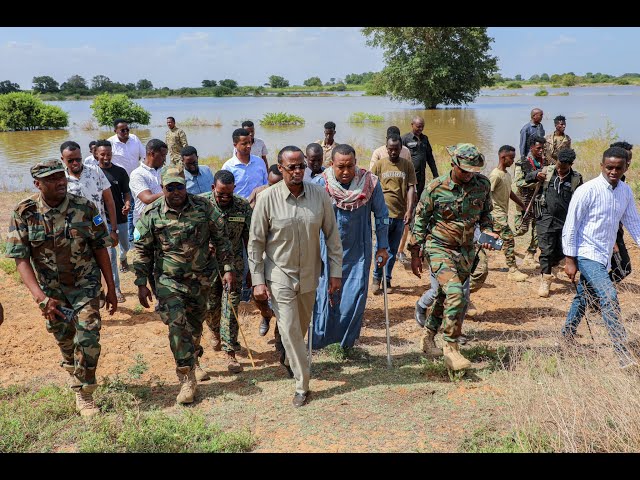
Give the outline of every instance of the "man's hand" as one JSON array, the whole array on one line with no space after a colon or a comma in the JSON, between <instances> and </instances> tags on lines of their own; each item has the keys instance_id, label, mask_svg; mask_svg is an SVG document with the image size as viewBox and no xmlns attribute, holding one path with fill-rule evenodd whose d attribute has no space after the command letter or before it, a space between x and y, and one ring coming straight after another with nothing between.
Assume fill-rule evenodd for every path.
<instances>
[{"instance_id":1,"label":"man's hand","mask_svg":"<svg viewBox=\"0 0 640 480\"><path fill-rule=\"evenodd\" d=\"M112 240L113 240L113 244L112 247L114 247L114 248L118 246L119 240L118 234L114 231L111 231L109 235Z\"/></svg>"},{"instance_id":2,"label":"man's hand","mask_svg":"<svg viewBox=\"0 0 640 480\"><path fill-rule=\"evenodd\" d=\"M53 322L56 320L56 315L61 320L65 320L66 318L64 314L56 307L62 303L56 299L50 298L44 310L42 310L42 315L47 319Z\"/></svg>"},{"instance_id":3,"label":"man's hand","mask_svg":"<svg viewBox=\"0 0 640 480\"><path fill-rule=\"evenodd\" d=\"M138 298L140 303L143 307L148 308L150 307L150 303L153 299L151 291L148 289L146 285L140 285L142 286L138 286Z\"/></svg>"},{"instance_id":4,"label":"man's hand","mask_svg":"<svg viewBox=\"0 0 640 480\"><path fill-rule=\"evenodd\" d=\"M222 284L224 289L227 290L231 290L235 280L235 275L234 273L229 271L230 272L225 272L223 276L222 277Z\"/></svg>"},{"instance_id":5,"label":"man's hand","mask_svg":"<svg viewBox=\"0 0 640 480\"><path fill-rule=\"evenodd\" d=\"M575 283L575 277L578 270L577 267L576 263L574 258L570 257L566 257L565 269L565 273L569 278L572 283Z\"/></svg>"},{"instance_id":6,"label":"man's hand","mask_svg":"<svg viewBox=\"0 0 640 480\"><path fill-rule=\"evenodd\" d=\"M422 257L412 255L411 260L411 267L413 274L419 278L420 278L423 270L422 262L423 263Z\"/></svg>"},{"instance_id":7,"label":"man's hand","mask_svg":"<svg viewBox=\"0 0 640 480\"><path fill-rule=\"evenodd\" d=\"M128 216L129 213L131 209L130 202L125 202L123 208L122 207L122 212L123 216Z\"/></svg>"},{"instance_id":8,"label":"man's hand","mask_svg":"<svg viewBox=\"0 0 640 480\"><path fill-rule=\"evenodd\" d=\"M544 181L546 178L546 172L547 170L545 166L541 171L537 173L536 178L539 181Z\"/></svg>"},{"instance_id":9,"label":"man's hand","mask_svg":"<svg viewBox=\"0 0 640 480\"><path fill-rule=\"evenodd\" d=\"M270 300L271 296L266 285L267 284L258 284L260 285L255 285L253 288L253 294L255 299L259 301Z\"/></svg>"},{"instance_id":10,"label":"man's hand","mask_svg":"<svg viewBox=\"0 0 640 480\"><path fill-rule=\"evenodd\" d=\"M105 299L105 308L109 311L109 315L113 315L116 312L117 308L117 295L116 297L115 289L109 289L107 292Z\"/></svg>"},{"instance_id":11,"label":"man's hand","mask_svg":"<svg viewBox=\"0 0 640 480\"><path fill-rule=\"evenodd\" d=\"M487 243L483 243L482 246L482 248L490 250L495 250L495 249L491 244ZM494 232L482 232L496 239L498 239L500 235Z\"/></svg>"},{"instance_id":12,"label":"man's hand","mask_svg":"<svg viewBox=\"0 0 640 480\"><path fill-rule=\"evenodd\" d=\"M411 211L407 211L404 216L403 222L404 220L404 225L406 225L410 224L411 220Z\"/></svg>"},{"instance_id":13,"label":"man's hand","mask_svg":"<svg viewBox=\"0 0 640 480\"><path fill-rule=\"evenodd\" d=\"M333 297L332 299L333 294L340 291L342 283L342 279L337 277L330 277L329 280L329 289L328 287L329 300L330 306L334 306Z\"/></svg>"},{"instance_id":14,"label":"man's hand","mask_svg":"<svg viewBox=\"0 0 640 480\"><path fill-rule=\"evenodd\" d=\"M614 243L613 248L613 253L619 253L619 248L617 244L618 243Z\"/></svg>"},{"instance_id":15,"label":"man's hand","mask_svg":"<svg viewBox=\"0 0 640 480\"><path fill-rule=\"evenodd\" d=\"M388 251L384 248L382 248L377 250L375 256L378 267L382 268L387 263L389 256ZM380 257L382 258L382 262L377 261Z\"/></svg>"}]
</instances>

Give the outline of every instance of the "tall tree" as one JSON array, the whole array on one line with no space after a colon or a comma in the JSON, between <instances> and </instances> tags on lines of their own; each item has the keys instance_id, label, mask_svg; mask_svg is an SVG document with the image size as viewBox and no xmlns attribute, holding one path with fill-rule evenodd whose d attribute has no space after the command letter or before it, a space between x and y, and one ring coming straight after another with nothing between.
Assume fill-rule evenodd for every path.
<instances>
[{"instance_id":1,"label":"tall tree","mask_svg":"<svg viewBox=\"0 0 640 480\"><path fill-rule=\"evenodd\" d=\"M303 82L304 86L312 87L315 86L322 86L322 82L320 78L316 76L307 79Z\"/></svg>"},{"instance_id":2,"label":"tall tree","mask_svg":"<svg viewBox=\"0 0 640 480\"><path fill-rule=\"evenodd\" d=\"M229 79L223 79L218 82L220 86L226 87L227 88L231 90L235 90L238 88L238 84L235 80Z\"/></svg>"},{"instance_id":3,"label":"tall tree","mask_svg":"<svg viewBox=\"0 0 640 480\"><path fill-rule=\"evenodd\" d=\"M153 86L152 82L146 79L142 79L137 82L136 87L137 90L152 90Z\"/></svg>"},{"instance_id":4,"label":"tall tree","mask_svg":"<svg viewBox=\"0 0 640 480\"><path fill-rule=\"evenodd\" d=\"M33 87L33 91L40 93L54 93L60 91L59 83L50 76L37 76L32 78Z\"/></svg>"},{"instance_id":5,"label":"tall tree","mask_svg":"<svg viewBox=\"0 0 640 480\"><path fill-rule=\"evenodd\" d=\"M8 93L17 92L20 90L20 86L16 83L14 83L9 80L3 80L5 81L0 81L0 94L4 94Z\"/></svg>"},{"instance_id":6,"label":"tall tree","mask_svg":"<svg viewBox=\"0 0 640 480\"><path fill-rule=\"evenodd\" d=\"M111 86L112 88L113 83L107 76L103 75L97 75L92 78L91 83L91 89L97 92L106 92L111 91Z\"/></svg>"},{"instance_id":7,"label":"tall tree","mask_svg":"<svg viewBox=\"0 0 640 480\"><path fill-rule=\"evenodd\" d=\"M217 82L214 80L203 80L202 83L202 87L205 88L210 88L215 87L217 86Z\"/></svg>"},{"instance_id":8,"label":"tall tree","mask_svg":"<svg viewBox=\"0 0 640 480\"><path fill-rule=\"evenodd\" d=\"M73 75L65 82L60 86L61 90L65 93L70 94L88 94L88 87L86 81L82 76L78 75Z\"/></svg>"},{"instance_id":9,"label":"tall tree","mask_svg":"<svg viewBox=\"0 0 640 480\"><path fill-rule=\"evenodd\" d=\"M269 83L272 88L284 88L289 86L289 81L284 78L285 77L275 75L271 75L270 77L269 75Z\"/></svg>"},{"instance_id":10,"label":"tall tree","mask_svg":"<svg viewBox=\"0 0 640 480\"><path fill-rule=\"evenodd\" d=\"M430 109L436 108L438 104L459 105L473 101L482 87L493 85L493 74L497 72L497 57L489 55L492 39L487 34L485 27L364 27L361 32L367 37L367 45L382 48L386 65L382 73L388 91L393 98L418 102Z\"/></svg>"}]
</instances>

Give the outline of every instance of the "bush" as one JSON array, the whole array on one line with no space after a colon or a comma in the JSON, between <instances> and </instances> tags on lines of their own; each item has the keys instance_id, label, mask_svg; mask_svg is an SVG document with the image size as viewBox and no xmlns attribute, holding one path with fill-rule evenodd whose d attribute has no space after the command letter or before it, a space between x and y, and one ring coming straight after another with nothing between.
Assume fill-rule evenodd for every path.
<instances>
[{"instance_id":1,"label":"bush","mask_svg":"<svg viewBox=\"0 0 640 480\"><path fill-rule=\"evenodd\" d=\"M522 85L518 82L509 82L506 86L506 88L511 89L517 89L522 88Z\"/></svg>"},{"instance_id":2,"label":"bush","mask_svg":"<svg viewBox=\"0 0 640 480\"><path fill-rule=\"evenodd\" d=\"M364 112L356 112L351 114L348 121L350 123L357 123L378 122L384 122L384 115L379 115L371 114Z\"/></svg>"},{"instance_id":3,"label":"bush","mask_svg":"<svg viewBox=\"0 0 640 480\"><path fill-rule=\"evenodd\" d=\"M620 78L616 79L615 83L619 85L630 85L630 83L628 79L624 78Z\"/></svg>"},{"instance_id":4,"label":"bush","mask_svg":"<svg viewBox=\"0 0 640 480\"><path fill-rule=\"evenodd\" d=\"M68 114L59 107L46 104L39 98L30 93L22 92L16 92L0 96L0 131L17 130L58 129L62 128L68 125Z\"/></svg>"},{"instance_id":5,"label":"bush","mask_svg":"<svg viewBox=\"0 0 640 480\"><path fill-rule=\"evenodd\" d=\"M534 93L535 96L548 96L549 94L549 92L548 91L544 89L541 89Z\"/></svg>"},{"instance_id":6,"label":"bush","mask_svg":"<svg viewBox=\"0 0 640 480\"><path fill-rule=\"evenodd\" d=\"M260 126L300 126L305 124L305 120L301 117L296 115L290 114L284 112L270 113L266 113L260 121Z\"/></svg>"},{"instance_id":7,"label":"bush","mask_svg":"<svg viewBox=\"0 0 640 480\"><path fill-rule=\"evenodd\" d=\"M120 118L125 118L130 124L147 125L150 123L151 114L138 104L132 101L125 94L118 94L114 95L106 93L96 97L90 108L94 111L93 115L101 126L112 126L113 119Z\"/></svg>"}]
</instances>

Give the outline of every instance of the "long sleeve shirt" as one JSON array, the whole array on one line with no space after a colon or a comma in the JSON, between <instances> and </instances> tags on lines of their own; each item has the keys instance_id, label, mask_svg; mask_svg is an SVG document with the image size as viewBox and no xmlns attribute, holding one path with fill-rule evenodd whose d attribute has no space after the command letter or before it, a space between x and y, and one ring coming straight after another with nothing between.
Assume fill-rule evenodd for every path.
<instances>
[{"instance_id":1,"label":"long sleeve shirt","mask_svg":"<svg viewBox=\"0 0 640 480\"><path fill-rule=\"evenodd\" d=\"M543 126L541 123L536 125L532 122L529 122L523 126L520 132L520 137L519 150L521 158L526 157L529 151L529 147L528 143L530 136L536 135L541 137L545 137L545 131Z\"/></svg>"},{"instance_id":2,"label":"long sleeve shirt","mask_svg":"<svg viewBox=\"0 0 640 480\"><path fill-rule=\"evenodd\" d=\"M618 182L616 188L612 187L602 174L584 184L576 190L572 197L562 233L562 243L564 255L575 257L581 256L600 263L610 268L610 261L620 222L624 225L636 243L640 245L640 220L631 188L625 182Z\"/></svg>"},{"instance_id":3,"label":"long sleeve shirt","mask_svg":"<svg viewBox=\"0 0 640 480\"><path fill-rule=\"evenodd\" d=\"M283 180L261 193L257 200L252 218L248 247L248 259L253 285L265 284L266 280L288 287L301 294L317 290L322 264L320 252L320 231L324 232L329 260L329 276L341 278L343 252L338 228L330 198L322 188L307 182L303 183L303 193L295 198Z\"/></svg>"}]
</instances>

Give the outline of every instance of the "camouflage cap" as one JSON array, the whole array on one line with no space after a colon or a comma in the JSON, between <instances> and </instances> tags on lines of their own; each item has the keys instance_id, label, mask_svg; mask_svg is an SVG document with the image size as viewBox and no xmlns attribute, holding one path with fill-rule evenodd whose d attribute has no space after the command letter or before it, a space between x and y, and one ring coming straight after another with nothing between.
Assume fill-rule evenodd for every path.
<instances>
[{"instance_id":1,"label":"camouflage cap","mask_svg":"<svg viewBox=\"0 0 640 480\"><path fill-rule=\"evenodd\" d=\"M65 172L65 169L62 163L59 159L53 159L49 160L45 160L38 163L31 167L30 172L33 178L41 178L60 172Z\"/></svg>"},{"instance_id":2,"label":"camouflage cap","mask_svg":"<svg viewBox=\"0 0 640 480\"><path fill-rule=\"evenodd\" d=\"M459 143L456 145L447 147L447 151L452 158L452 161L462 169L462 170L470 172L480 172L484 166L484 156L479 151L476 146L470 143Z\"/></svg>"},{"instance_id":3,"label":"camouflage cap","mask_svg":"<svg viewBox=\"0 0 640 480\"><path fill-rule=\"evenodd\" d=\"M162 185L166 186L172 183L177 183L186 184L183 165L179 164L177 165L170 165L166 166L162 169L161 174Z\"/></svg>"}]
</instances>

